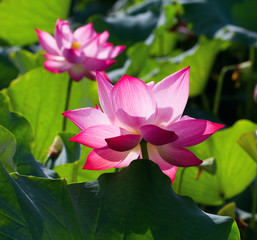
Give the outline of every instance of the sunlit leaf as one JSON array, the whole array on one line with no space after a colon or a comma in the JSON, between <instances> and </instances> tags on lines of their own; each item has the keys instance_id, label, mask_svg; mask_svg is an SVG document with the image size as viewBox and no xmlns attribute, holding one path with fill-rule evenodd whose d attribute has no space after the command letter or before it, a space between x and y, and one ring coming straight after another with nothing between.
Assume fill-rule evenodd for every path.
<instances>
[{"instance_id":1,"label":"sunlit leaf","mask_svg":"<svg viewBox=\"0 0 257 240\"><path fill-rule=\"evenodd\" d=\"M59 0L55 1L49 0L40 1L28 0L19 1L13 0L1 0L0 7L0 37L11 45L26 45L31 44L37 41L37 36L35 32L35 28L49 32L53 33L55 25L57 18L61 18L65 19L68 15L69 8L70 4L70 0Z\"/></svg>"},{"instance_id":2,"label":"sunlit leaf","mask_svg":"<svg viewBox=\"0 0 257 240\"><path fill-rule=\"evenodd\" d=\"M49 148L54 140L58 133L62 131L63 117L61 114L65 111L65 104L67 92L67 89L69 78L67 73L59 74L54 74L47 71L42 68L37 68L28 72L20 78L9 88L6 91L10 99L11 107L14 111L22 113L31 123L34 131L35 140L35 144L32 151L35 158L41 162L45 161ZM97 87L96 82L90 81L84 78L81 82L72 82L72 90L70 102L68 109L74 109L84 107L88 107L93 105L91 99L97 99ZM73 132L78 132L78 128L69 120L67 120L67 130Z\"/></svg>"},{"instance_id":3,"label":"sunlit leaf","mask_svg":"<svg viewBox=\"0 0 257 240\"><path fill-rule=\"evenodd\" d=\"M22 50L12 52L10 56L14 63L17 67L22 75L23 74L24 74L30 70L37 67L43 66L43 62L44 58L41 52L36 52L38 53L34 54L28 51L21 49Z\"/></svg>"},{"instance_id":4,"label":"sunlit leaf","mask_svg":"<svg viewBox=\"0 0 257 240\"><path fill-rule=\"evenodd\" d=\"M238 142L243 149L250 155L253 160L257 163L257 131L249 131L240 136L240 139L239 137Z\"/></svg>"},{"instance_id":5,"label":"sunlit leaf","mask_svg":"<svg viewBox=\"0 0 257 240\"><path fill-rule=\"evenodd\" d=\"M12 133L16 140L17 146L15 154L13 160L17 167L17 171L22 174L31 175L41 177L46 177L53 178L57 177L56 173L50 170L37 161L35 159L31 153L31 148L34 141L33 137L33 133L31 125L23 116L17 113L9 111L9 103L7 97L0 92L0 124L7 129Z\"/></svg>"},{"instance_id":6,"label":"sunlit leaf","mask_svg":"<svg viewBox=\"0 0 257 240\"><path fill-rule=\"evenodd\" d=\"M227 204L219 210L217 214L223 216L230 216L234 218L236 217L236 206L235 202L230 202L232 203Z\"/></svg>"}]
</instances>

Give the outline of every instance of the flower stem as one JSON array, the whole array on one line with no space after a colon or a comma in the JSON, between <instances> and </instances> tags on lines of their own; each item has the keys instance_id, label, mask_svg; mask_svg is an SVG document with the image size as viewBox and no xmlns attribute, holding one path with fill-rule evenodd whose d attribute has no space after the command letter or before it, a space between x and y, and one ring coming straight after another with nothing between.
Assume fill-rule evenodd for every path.
<instances>
[{"instance_id":1,"label":"flower stem","mask_svg":"<svg viewBox=\"0 0 257 240\"><path fill-rule=\"evenodd\" d=\"M71 92L72 82L73 81L70 77L68 84L66 98L65 108L64 111L67 111L69 106L70 96ZM67 118L64 116L63 120L62 131L65 131L66 129L67 122Z\"/></svg>"},{"instance_id":2,"label":"flower stem","mask_svg":"<svg viewBox=\"0 0 257 240\"><path fill-rule=\"evenodd\" d=\"M256 104L253 99L254 90L255 86L257 83L257 47L251 47L250 50L250 59L251 65L250 74L246 77L248 78L246 92L246 98L245 115L244 117L251 120L254 119L256 119L255 108L256 110Z\"/></svg>"},{"instance_id":3,"label":"flower stem","mask_svg":"<svg viewBox=\"0 0 257 240\"><path fill-rule=\"evenodd\" d=\"M142 157L144 159L149 159L147 148L147 142L144 140L143 139L140 143L141 147Z\"/></svg>"},{"instance_id":4,"label":"flower stem","mask_svg":"<svg viewBox=\"0 0 257 240\"><path fill-rule=\"evenodd\" d=\"M217 86L215 94L213 110L213 114L217 115L218 113L220 101L223 85L223 82L225 74L228 70L228 68L227 67L223 67L220 74L219 74Z\"/></svg>"},{"instance_id":5,"label":"flower stem","mask_svg":"<svg viewBox=\"0 0 257 240\"><path fill-rule=\"evenodd\" d=\"M74 164L73 169L71 182L74 183L78 182L77 181L77 178L79 167L78 161L75 161Z\"/></svg>"},{"instance_id":6,"label":"flower stem","mask_svg":"<svg viewBox=\"0 0 257 240\"><path fill-rule=\"evenodd\" d=\"M213 114L218 115L219 108L221 95L222 93L223 83L225 75L228 71L232 71L238 68L241 70L245 68L249 68L251 66L251 62L249 61L239 64L235 65L224 66L222 69L218 78L218 81L216 90L214 100L213 110Z\"/></svg>"},{"instance_id":7,"label":"flower stem","mask_svg":"<svg viewBox=\"0 0 257 240\"><path fill-rule=\"evenodd\" d=\"M255 229L255 216L257 208L257 166L256 168L256 176L254 189L253 194L252 212L252 216L250 222L250 224L249 224L252 229Z\"/></svg>"},{"instance_id":8,"label":"flower stem","mask_svg":"<svg viewBox=\"0 0 257 240\"><path fill-rule=\"evenodd\" d=\"M181 191L182 182L183 178L184 172L186 168L182 168L180 176L178 185L177 190L177 194L179 195Z\"/></svg>"}]
</instances>

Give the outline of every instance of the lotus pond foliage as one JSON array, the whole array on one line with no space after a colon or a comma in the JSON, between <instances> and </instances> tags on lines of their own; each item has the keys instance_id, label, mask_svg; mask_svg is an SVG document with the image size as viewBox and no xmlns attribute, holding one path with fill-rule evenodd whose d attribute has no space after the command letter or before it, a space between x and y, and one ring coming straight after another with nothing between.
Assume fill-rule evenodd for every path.
<instances>
[{"instance_id":1,"label":"lotus pond foliage","mask_svg":"<svg viewBox=\"0 0 257 240\"><path fill-rule=\"evenodd\" d=\"M2 0L0 4L0 197L0 239L81 240L85 239L100 240L126 239L133 240L203 240L257 240L257 102L257 36L256 21L257 0L234 1L140 0L66 0L24 1Z\"/></svg>"}]
</instances>

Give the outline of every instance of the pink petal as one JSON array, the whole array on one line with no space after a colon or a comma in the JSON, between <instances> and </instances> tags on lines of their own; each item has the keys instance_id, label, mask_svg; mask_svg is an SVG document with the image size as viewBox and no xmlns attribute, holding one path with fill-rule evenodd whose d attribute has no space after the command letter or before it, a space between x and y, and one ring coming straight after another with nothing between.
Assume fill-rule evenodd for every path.
<instances>
[{"instance_id":1,"label":"pink petal","mask_svg":"<svg viewBox=\"0 0 257 240\"><path fill-rule=\"evenodd\" d=\"M100 104L105 114L107 114L107 115L111 121L114 121L115 119L115 114L112 107L110 93L113 88L113 85L105 78L98 72L96 72L96 77L98 85L98 91Z\"/></svg>"},{"instance_id":2,"label":"pink petal","mask_svg":"<svg viewBox=\"0 0 257 240\"><path fill-rule=\"evenodd\" d=\"M71 30L69 26L69 22L67 20L65 21L58 19L56 23L56 26L54 36L56 40L57 44L60 50L61 49L66 48L70 48L72 43L73 37Z\"/></svg>"},{"instance_id":3,"label":"pink petal","mask_svg":"<svg viewBox=\"0 0 257 240\"><path fill-rule=\"evenodd\" d=\"M87 43L80 48L83 49L84 52L87 57L96 58L97 55L99 50L99 42L100 34L97 34L95 37L90 40L91 41Z\"/></svg>"},{"instance_id":4,"label":"pink petal","mask_svg":"<svg viewBox=\"0 0 257 240\"><path fill-rule=\"evenodd\" d=\"M141 148L139 144L138 146L131 150L125 159L119 163L119 164L114 167L116 168L120 168L128 166L132 161L138 159L141 152Z\"/></svg>"},{"instance_id":5,"label":"pink petal","mask_svg":"<svg viewBox=\"0 0 257 240\"><path fill-rule=\"evenodd\" d=\"M53 55L49 54L43 54L44 57L48 60L52 60L61 62L65 61L65 58L62 56Z\"/></svg>"},{"instance_id":6,"label":"pink petal","mask_svg":"<svg viewBox=\"0 0 257 240\"><path fill-rule=\"evenodd\" d=\"M88 75L88 72L83 65L79 64L74 64L69 71L69 74L71 78L72 79L76 81L80 81L83 77Z\"/></svg>"},{"instance_id":7,"label":"pink petal","mask_svg":"<svg viewBox=\"0 0 257 240\"><path fill-rule=\"evenodd\" d=\"M172 131L166 130L154 125L145 125L140 128L140 132L142 136L146 141L151 143L151 144L159 146L162 145L173 142L178 138L176 134Z\"/></svg>"},{"instance_id":8,"label":"pink petal","mask_svg":"<svg viewBox=\"0 0 257 240\"><path fill-rule=\"evenodd\" d=\"M205 120L191 119L186 120L180 119L182 120L175 123L174 123L167 127L170 131L174 131L178 137L178 139L177 140L173 142L173 145L180 147L189 147L200 143L204 141L208 138L215 132L221 128L225 126L224 125L215 123Z\"/></svg>"},{"instance_id":9,"label":"pink petal","mask_svg":"<svg viewBox=\"0 0 257 240\"><path fill-rule=\"evenodd\" d=\"M86 162L83 167L83 169L94 170L104 170L115 167L117 165L122 161L128 156L130 152L129 151L125 152L119 152L112 150L107 147L103 147L105 148L95 149L88 155Z\"/></svg>"},{"instance_id":10,"label":"pink petal","mask_svg":"<svg viewBox=\"0 0 257 240\"><path fill-rule=\"evenodd\" d=\"M140 143L141 139L142 139L140 135L128 134L127 135L123 135L115 137L107 138L105 140L109 148L116 151L126 151L130 150L134 148Z\"/></svg>"},{"instance_id":11,"label":"pink petal","mask_svg":"<svg viewBox=\"0 0 257 240\"><path fill-rule=\"evenodd\" d=\"M113 108L120 125L124 128L135 132L143 125L150 124L154 121L156 114L156 103L153 95L149 88L142 80L126 75L124 75L115 85L111 92L111 99Z\"/></svg>"},{"instance_id":12,"label":"pink petal","mask_svg":"<svg viewBox=\"0 0 257 240\"><path fill-rule=\"evenodd\" d=\"M153 90L154 95L156 99L158 108L158 114L155 122L159 125L166 126L172 122L179 120L183 112L187 102L189 93L189 74L190 68L188 67L181 70L167 77L160 82L156 84Z\"/></svg>"},{"instance_id":13,"label":"pink petal","mask_svg":"<svg viewBox=\"0 0 257 240\"><path fill-rule=\"evenodd\" d=\"M120 54L120 53L126 49L126 46L117 46L113 48L110 58L114 58Z\"/></svg>"},{"instance_id":14,"label":"pink petal","mask_svg":"<svg viewBox=\"0 0 257 240\"><path fill-rule=\"evenodd\" d=\"M67 71L72 67L72 65L66 61L65 60L61 61L49 60L45 60L44 63L44 68L49 71L55 73L59 73Z\"/></svg>"},{"instance_id":15,"label":"pink petal","mask_svg":"<svg viewBox=\"0 0 257 240\"><path fill-rule=\"evenodd\" d=\"M83 64L87 69L97 71L103 71L107 69L113 64L117 61L115 60L107 60L94 58L88 57L86 57L83 63Z\"/></svg>"},{"instance_id":16,"label":"pink petal","mask_svg":"<svg viewBox=\"0 0 257 240\"><path fill-rule=\"evenodd\" d=\"M104 31L104 32L99 34L99 45L102 45L108 40L109 36L109 32L108 31Z\"/></svg>"},{"instance_id":17,"label":"pink petal","mask_svg":"<svg viewBox=\"0 0 257 240\"><path fill-rule=\"evenodd\" d=\"M58 47L57 46L55 39L48 33L43 31L38 31L40 30L36 29L35 30L38 36L39 40L39 42L42 48L48 53L54 55L60 55L61 53Z\"/></svg>"},{"instance_id":18,"label":"pink petal","mask_svg":"<svg viewBox=\"0 0 257 240\"><path fill-rule=\"evenodd\" d=\"M83 45L89 41L97 35L93 28L93 24L91 23L88 24L82 27L76 29L74 32L73 36L75 40Z\"/></svg>"},{"instance_id":19,"label":"pink petal","mask_svg":"<svg viewBox=\"0 0 257 240\"><path fill-rule=\"evenodd\" d=\"M146 84L150 87L150 88L152 91L155 86L156 85L154 81L152 81Z\"/></svg>"},{"instance_id":20,"label":"pink petal","mask_svg":"<svg viewBox=\"0 0 257 240\"><path fill-rule=\"evenodd\" d=\"M200 165L203 162L195 156L192 152L186 149L179 147L175 146L171 143L169 144L164 145L160 146L157 146L156 149L158 150L159 154L163 160L164 160L168 163L178 167L187 167Z\"/></svg>"},{"instance_id":21,"label":"pink petal","mask_svg":"<svg viewBox=\"0 0 257 240\"><path fill-rule=\"evenodd\" d=\"M108 76L106 72L104 71L100 71L99 73L107 80L111 83L112 81Z\"/></svg>"},{"instance_id":22,"label":"pink petal","mask_svg":"<svg viewBox=\"0 0 257 240\"><path fill-rule=\"evenodd\" d=\"M113 44L109 43L107 43L103 46L102 46L97 55L98 60L99 59L103 59L107 60L112 58L111 56L113 49Z\"/></svg>"},{"instance_id":23,"label":"pink petal","mask_svg":"<svg viewBox=\"0 0 257 240\"><path fill-rule=\"evenodd\" d=\"M78 49L74 49L70 48L72 49L64 49L63 51L63 55L67 61L74 64L78 64L82 63L82 62L85 58L85 56L83 52Z\"/></svg>"},{"instance_id":24,"label":"pink petal","mask_svg":"<svg viewBox=\"0 0 257 240\"><path fill-rule=\"evenodd\" d=\"M93 108L80 108L82 109L73 110L69 110L61 114L68 118L81 130L87 129L88 128L92 126L101 125L111 125L111 124L107 116L101 111L97 109Z\"/></svg>"},{"instance_id":25,"label":"pink petal","mask_svg":"<svg viewBox=\"0 0 257 240\"><path fill-rule=\"evenodd\" d=\"M95 125L97 126L92 126L84 130L70 139L70 141L74 141L91 148L101 148L107 146L105 139L115 137L120 135L120 130L118 127L111 125Z\"/></svg>"},{"instance_id":26,"label":"pink petal","mask_svg":"<svg viewBox=\"0 0 257 240\"><path fill-rule=\"evenodd\" d=\"M149 159L158 164L160 168L163 172L165 174L171 179L172 183L173 183L174 180L176 175L177 167L169 163L162 159L157 150L154 146L148 143L147 146L149 157Z\"/></svg>"}]
</instances>

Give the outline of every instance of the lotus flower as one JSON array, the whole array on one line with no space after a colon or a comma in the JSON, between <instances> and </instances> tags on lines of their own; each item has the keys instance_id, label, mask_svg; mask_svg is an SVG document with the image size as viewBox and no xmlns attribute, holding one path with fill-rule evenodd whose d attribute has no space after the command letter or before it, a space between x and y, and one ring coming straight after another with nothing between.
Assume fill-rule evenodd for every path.
<instances>
[{"instance_id":1,"label":"lotus flower","mask_svg":"<svg viewBox=\"0 0 257 240\"><path fill-rule=\"evenodd\" d=\"M257 103L257 83L254 90L254 93L253 98L256 103Z\"/></svg>"},{"instance_id":2,"label":"lotus flower","mask_svg":"<svg viewBox=\"0 0 257 240\"><path fill-rule=\"evenodd\" d=\"M149 159L158 164L162 171L173 181L176 173L177 167L188 167L198 165L202 163L193 153L183 147L189 147L202 142L212 135L216 131L224 126L223 125L204 120L195 119L188 116L181 117L188 99L189 91L189 67L177 72L167 77L157 84L151 82L147 84L139 79L125 75L117 82L115 86L111 85L106 78L97 72L96 77L98 84L100 105L102 109L86 108L66 111L63 115L67 117L71 120L80 128L81 132L69 140L80 143L93 149L89 155L83 168L91 170L101 170L128 166L131 161L142 157L142 142L147 143L147 147Z\"/></svg>"},{"instance_id":3,"label":"lotus flower","mask_svg":"<svg viewBox=\"0 0 257 240\"><path fill-rule=\"evenodd\" d=\"M112 60L126 48L123 46L119 46L113 47L113 44L107 42L109 35L108 31L98 34L94 31L92 23L86 25L77 29L72 34L68 20L64 21L58 18L53 38L49 33L36 29L40 45L48 53L44 55L46 59L44 63L45 70L55 73L59 73L69 71L70 76L73 80L77 81L81 80L84 76L93 80L95 79L95 70L99 71L105 74L105 70L109 68L116 60Z\"/></svg>"}]
</instances>

